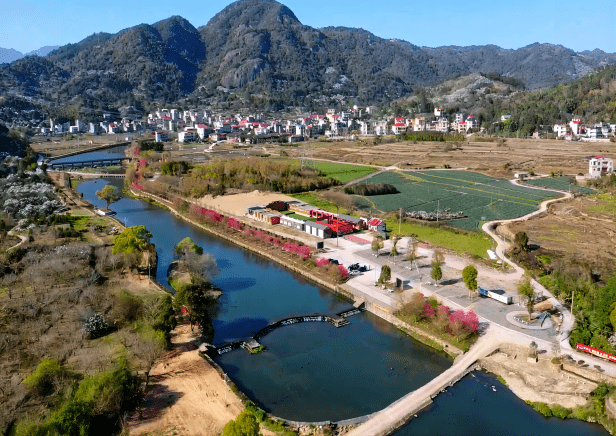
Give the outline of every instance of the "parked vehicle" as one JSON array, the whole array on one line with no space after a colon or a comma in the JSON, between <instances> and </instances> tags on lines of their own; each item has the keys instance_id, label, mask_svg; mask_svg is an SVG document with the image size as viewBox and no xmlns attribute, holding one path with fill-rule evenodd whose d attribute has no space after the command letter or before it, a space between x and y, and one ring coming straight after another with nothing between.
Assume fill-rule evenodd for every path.
<instances>
[{"instance_id":1,"label":"parked vehicle","mask_svg":"<svg viewBox=\"0 0 616 436\"><path fill-rule=\"evenodd\" d=\"M480 296L487 297L491 298L508 305L513 303L513 297L505 292L503 289L497 289L489 290L479 287L479 292Z\"/></svg>"}]
</instances>

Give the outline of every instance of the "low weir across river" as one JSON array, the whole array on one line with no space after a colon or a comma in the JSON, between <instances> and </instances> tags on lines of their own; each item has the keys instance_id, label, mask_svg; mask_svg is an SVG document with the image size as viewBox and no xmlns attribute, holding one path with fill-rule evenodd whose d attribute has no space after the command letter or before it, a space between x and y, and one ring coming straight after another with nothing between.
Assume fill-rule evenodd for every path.
<instances>
[{"instance_id":1,"label":"low weir across river","mask_svg":"<svg viewBox=\"0 0 616 436\"><path fill-rule=\"evenodd\" d=\"M354 308L339 313L335 315L322 315L318 314L292 317L280 320L265 327L256 332L252 337L216 347L212 345L208 346L206 353L211 357L218 355L224 354L230 351L240 348L245 348L249 350L253 350L259 346L258 339L276 329L285 326L305 322L326 322L331 324L336 327L341 327L350 323L346 318L360 313L365 309L361 308Z\"/></svg>"}]
</instances>

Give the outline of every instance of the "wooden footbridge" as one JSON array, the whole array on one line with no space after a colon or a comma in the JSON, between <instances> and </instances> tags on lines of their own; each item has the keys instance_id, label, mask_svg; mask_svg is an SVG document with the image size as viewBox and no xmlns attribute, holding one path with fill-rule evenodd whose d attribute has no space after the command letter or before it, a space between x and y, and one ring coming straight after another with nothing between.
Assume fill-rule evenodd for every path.
<instances>
[{"instance_id":1,"label":"wooden footbridge","mask_svg":"<svg viewBox=\"0 0 616 436\"><path fill-rule=\"evenodd\" d=\"M353 308L334 315L324 315L318 314L286 318L273 323L261 329L248 338L231 343L218 346L208 345L206 353L211 357L223 354L239 348L244 348L250 351L253 351L262 345L257 341L259 339L272 331L281 327L304 322L326 322L337 328L349 324L348 317L361 313L365 308Z\"/></svg>"}]
</instances>

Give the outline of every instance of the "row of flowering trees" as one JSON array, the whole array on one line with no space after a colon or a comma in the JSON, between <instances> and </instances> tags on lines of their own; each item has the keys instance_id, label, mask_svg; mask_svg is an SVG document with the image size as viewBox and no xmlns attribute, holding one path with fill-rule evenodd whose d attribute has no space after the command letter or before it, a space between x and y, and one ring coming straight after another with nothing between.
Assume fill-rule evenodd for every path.
<instances>
[{"instance_id":1,"label":"row of flowering trees","mask_svg":"<svg viewBox=\"0 0 616 436\"><path fill-rule=\"evenodd\" d=\"M202 222L208 221L213 223L225 225L233 229L241 232L256 239L281 247L284 251L295 254L303 259L311 259L313 251L310 247L291 242L284 242L279 238L272 236L268 232L261 230L253 230L243 224L237 219L232 217L226 218L221 214L213 210L207 209L193 204L189 206L187 202L179 198L175 198L171 201L180 211L184 211L188 210L193 217Z\"/></svg>"},{"instance_id":2,"label":"row of flowering trees","mask_svg":"<svg viewBox=\"0 0 616 436\"><path fill-rule=\"evenodd\" d=\"M479 322L478 317L473 310L464 311L463 309L453 311L447 306L438 304L435 298L427 298L421 293L417 291L403 307L398 314L405 320L413 322L427 322L432 324L438 331L451 334L458 340L462 338L477 334L479 326Z\"/></svg>"}]
</instances>

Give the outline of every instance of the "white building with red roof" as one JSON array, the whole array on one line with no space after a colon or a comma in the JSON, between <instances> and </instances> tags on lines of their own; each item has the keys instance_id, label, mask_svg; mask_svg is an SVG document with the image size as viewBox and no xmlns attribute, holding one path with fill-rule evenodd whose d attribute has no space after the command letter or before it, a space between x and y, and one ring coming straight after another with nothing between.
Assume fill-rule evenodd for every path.
<instances>
[{"instance_id":1,"label":"white building with red roof","mask_svg":"<svg viewBox=\"0 0 616 436\"><path fill-rule=\"evenodd\" d=\"M404 123L396 123L391 126L391 130L393 134L400 134L405 132L407 128L407 125Z\"/></svg>"},{"instance_id":2,"label":"white building with red roof","mask_svg":"<svg viewBox=\"0 0 616 436\"><path fill-rule=\"evenodd\" d=\"M386 231L386 224L380 219L376 218L372 218L368 223L368 227L370 231Z\"/></svg>"},{"instance_id":3,"label":"white building with red roof","mask_svg":"<svg viewBox=\"0 0 616 436\"><path fill-rule=\"evenodd\" d=\"M580 135L581 133L581 129L582 125L581 124L581 120L575 118L570 121L569 125L573 134L576 135Z\"/></svg>"}]
</instances>

